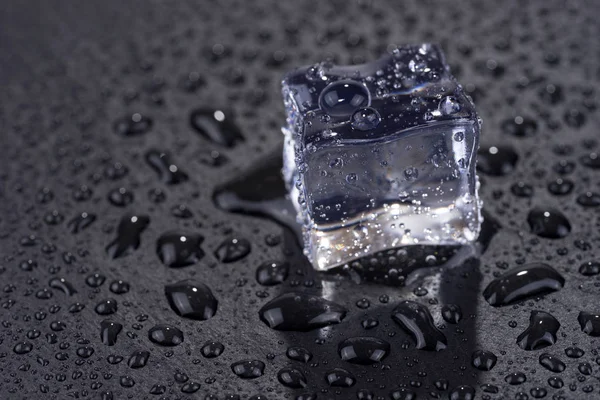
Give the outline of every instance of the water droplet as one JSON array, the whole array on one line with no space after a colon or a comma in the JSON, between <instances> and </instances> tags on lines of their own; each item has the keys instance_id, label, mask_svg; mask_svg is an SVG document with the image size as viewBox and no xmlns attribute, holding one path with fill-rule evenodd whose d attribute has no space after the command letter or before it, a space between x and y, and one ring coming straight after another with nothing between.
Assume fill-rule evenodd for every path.
<instances>
[{"instance_id":1,"label":"water droplet","mask_svg":"<svg viewBox=\"0 0 600 400\"><path fill-rule=\"evenodd\" d=\"M578 316L578 321L580 325L582 331L590 336L600 336L600 314L596 313L592 313L581 311Z\"/></svg>"},{"instance_id":2,"label":"water droplet","mask_svg":"<svg viewBox=\"0 0 600 400\"><path fill-rule=\"evenodd\" d=\"M523 383L527 381L525 374L521 372L514 372L505 376L505 381L511 385L518 385Z\"/></svg>"},{"instance_id":3,"label":"water droplet","mask_svg":"<svg viewBox=\"0 0 600 400\"><path fill-rule=\"evenodd\" d=\"M492 146L486 149L481 149L478 154L477 170L486 175L493 176L505 176L509 174L514 170L519 158L518 154L512 147L504 146Z\"/></svg>"},{"instance_id":4,"label":"water droplet","mask_svg":"<svg viewBox=\"0 0 600 400\"><path fill-rule=\"evenodd\" d=\"M175 216L176 218L187 219L192 218L193 214L190 209L186 206L182 204L178 204L180 205L176 205L171 208L171 215Z\"/></svg>"},{"instance_id":5,"label":"water droplet","mask_svg":"<svg viewBox=\"0 0 600 400\"><path fill-rule=\"evenodd\" d=\"M414 167L410 167L404 170L404 175L407 181L412 182L416 180L418 178L419 174L418 169Z\"/></svg>"},{"instance_id":6,"label":"water droplet","mask_svg":"<svg viewBox=\"0 0 600 400\"><path fill-rule=\"evenodd\" d=\"M119 135L128 137L133 136L141 135L147 133L151 128L154 122L148 117L142 115L138 113L135 113L129 116L125 116L119 119L114 123L113 127L115 132Z\"/></svg>"},{"instance_id":7,"label":"water droplet","mask_svg":"<svg viewBox=\"0 0 600 400\"><path fill-rule=\"evenodd\" d=\"M298 293L290 292L281 295L264 305L259 312L260 319L272 329L286 331L308 331L330 325L340 323L346 315L347 311L344 307L320 297L303 293Z\"/></svg>"},{"instance_id":8,"label":"water droplet","mask_svg":"<svg viewBox=\"0 0 600 400\"><path fill-rule=\"evenodd\" d=\"M145 366L146 365L150 355L150 353L146 351L134 351L130 356L128 362L128 367L136 369L141 368Z\"/></svg>"},{"instance_id":9,"label":"water droplet","mask_svg":"<svg viewBox=\"0 0 600 400\"><path fill-rule=\"evenodd\" d=\"M577 203L582 206L585 207L596 207L600 206L600 194L592 192L587 192L582 194L577 197Z\"/></svg>"},{"instance_id":10,"label":"water droplet","mask_svg":"<svg viewBox=\"0 0 600 400\"><path fill-rule=\"evenodd\" d=\"M450 400L475 400L475 390L473 387L466 385L461 385L451 390L449 397Z\"/></svg>"},{"instance_id":11,"label":"water droplet","mask_svg":"<svg viewBox=\"0 0 600 400\"><path fill-rule=\"evenodd\" d=\"M390 353L390 344L380 339L372 337L353 337L340 342L338 346L338 353L341 359L356 364L367 365L380 362Z\"/></svg>"},{"instance_id":12,"label":"water droplet","mask_svg":"<svg viewBox=\"0 0 600 400\"><path fill-rule=\"evenodd\" d=\"M253 379L258 378L262 376L264 372L265 364L258 360L243 360L233 363L231 366L232 371L239 377L243 379Z\"/></svg>"},{"instance_id":13,"label":"water droplet","mask_svg":"<svg viewBox=\"0 0 600 400\"><path fill-rule=\"evenodd\" d=\"M586 167L593 169L600 169L600 156L597 152L593 152L581 157L580 160L581 164L585 166Z\"/></svg>"},{"instance_id":14,"label":"water droplet","mask_svg":"<svg viewBox=\"0 0 600 400\"><path fill-rule=\"evenodd\" d=\"M322 111L331 116L338 117L350 116L359 108L370 106L370 95L366 86L358 82L349 80L342 80L330 84L322 90L318 102Z\"/></svg>"},{"instance_id":15,"label":"water droplet","mask_svg":"<svg viewBox=\"0 0 600 400\"><path fill-rule=\"evenodd\" d=\"M582 357L585 353L583 350L577 347L569 347L565 349L565 354L570 358L578 358Z\"/></svg>"},{"instance_id":16,"label":"water droplet","mask_svg":"<svg viewBox=\"0 0 600 400\"><path fill-rule=\"evenodd\" d=\"M77 349L76 353L79 357L83 358L87 358L91 357L94 353L94 349L92 347L88 346L84 346Z\"/></svg>"},{"instance_id":17,"label":"water droplet","mask_svg":"<svg viewBox=\"0 0 600 400\"><path fill-rule=\"evenodd\" d=\"M396 390L395 390L390 393L390 398L393 400L414 400L418 397L417 396L412 390L405 388L400 388ZM371 396L371 400L373 400L376 398L373 396ZM357 398L361 399L361 396Z\"/></svg>"},{"instance_id":18,"label":"water droplet","mask_svg":"<svg viewBox=\"0 0 600 400\"><path fill-rule=\"evenodd\" d=\"M224 345L219 342L217 342L211 341L204 344L201 350L202 355L207 358L213 358L217 357L222 354L225 348Z\"/></svg>"},{"instance_id":19,"label":"water droplet","mask_svg":"<svg viewBox=\"0 0 600 400\"><path fill-rule=\"evenodd\" d=\"M289 263L285 262L270 261L266 261L257 268L256 273L256 279L259 284L266 286L272 286L277 285L283 283L287 279L289 268Z\"/></svg>"},{"instance_id":20,"label":"water droplet","mask_svg":"<svg viewBox=\"0 0 600 400\"><path fill-rule=\"evenodd\" d=\"M67 225L71 232L71 233L76 234L90 226L96 219L96 216L97 215L85 212L82 212L75 217L69 221Z\"/></svg>"},{"instance_id":21,"label":"water droplet","mask_svg":"<svg viewBox=\"0 0 600 400\"><path fill-rule=\"evenodd\" d=\"M32 351L33 349L33 344L29 342L20 342L14 345L13 350L15 354L21 355L26 354Z\"/></svg>"},{"instance_id":22,"label":"water droplet","mask_svg":"<svg viewBox=\"0 0 600 400\"><path fill-rule=\"evenodd\" d=\"M431 351L439 351L447 348L447 340L445 336L435 325L431 314L427 307L412 301L403 301L393 310L392 319L396 322L408 333L412 336L416 344L416 348Z\"/></svg>"},{"instance_id":23,"label":"water droplet","mask_svg":"<svg viewBox=\"0 0 600 400\"><path fill-rule=\"evenodd\" d=\"M356 378L348 371L344 369L338 368L334 368L326 373L325 377L328 384L332 387L346 387L344 388L352 387L356 382Z\"/></svg>"},{"instance_id":24,"label":"water droplet","mask_svg":"<svg viewBox=\"0 0 600 400\"><path fill-rule=\"evenodd\" d=\"M558 389L562 388L564 385L564 384L563 380L559 377L550 377L548 380L548 384L552 387Z\"/></svg>"},{"instance_id":25,"label":"water droplet","mask_svg":"<svg viewBox=\"0 0 600 400\"><path fill-rule=\"evenodd\" d=\"M206 139L213 143L229 148L233 147L239 142L245 141L242 134L230 115L223 110L215 109L195 109L190 116L190 122L192 127Z\"/></svg>"},{"instance_id":26,"label":"water droplet","mask_svg":"<svg viewBox=\"0 0 600 400\"><path fill-rule=\"evenodd\" d=\"M225 240L215 251L215 255L218 260L224 263L229 263L237 261L243 258L249 254L251 250L251 246L250 242L246 239L242 238L234 238Z\"/></svg>"},{"instance_id":27,"label":"water droplet","mask_svg":"<svg viewBox=\"0 0 600 400\"><path fill-rule=\"evenodd\" d=\"M552 194L558 196L563 196L568 194L572 192L574 184L571 180L565 179L560 178L553 181L548 184L548 191Z\"/></svg>"},{"instance_id":28,"label":"water droplet","mask_svg":"<svg viewBox=\"0 0 600 400\"><path fill-rule=\"evenodd\" d=\"M511 191L515 196L519 197L528 198L532 197L534 193L534 189L532 185L522 182L516 182L518 183L514 183L511 187Z\"/></svg>"},{"instance_id":29,"label":"water droplet","mask_svg":"<svg viewBox=\"0 0 600 400\"><path fill-rule=\"evenodd\" d=\"M488 351L478 350L473 352L471 357L472 365L476 368L482 371L489 371L495 366L497 361L497 356L493 353Z\"/></svg>"},{"instance_id":30,"label":"water droplet","mask_svg":"<svg viewBox=\"0 0 600 400\"><path fill-rule=\"evenodd\" d=\"M121 187L122 188L117 188L110 191L107 196L110 203L115 206L120 207L124 207L132 203L134 199L133 193L129 191L125 188Z\"/></svg>"},{"instance_id":31,"label":"water droplet","mask_svg":"<svg viewBox=\"0 0 600 400\"><path fill-rule=\"evenodd\" d=\"M561 360L554 356L547 353L540 354L539 361L540 365L541 365L548 370L555 373L560 373L566 369L566 365Z\"/></svg>"},{"instance_id":32,"label":"water droplet","mask_svg":"<svg viewBox=\"0 0 600 400\"><path fill-rule=\"evenodd\" d=\"M565 279L553 268L547 264L537 263L533 263L517 267L510 270L498 278L493 280L486 288L483 293L484 297L489 304L493 306L503 306L532 296L544 294L559 290L564 286Z\"/></svg>"},{"instance_id":33,"label":"water droplet","mask_svg":"<svg viewBox=\"0 0 600 400\"><path fill-rule=\"evenodd\" d=\"M461 110L461 106L459 102L455 97L451 96L447 96L441 100L438 106L438 110L444 115L451 115L456 113Z\"/></svg>"},{"instance_id":34,"label":"water droplet","mask_svg":"<svg viewBox=\"0 0 600 400\"><path fill-rule=\"evenodd\" d=\"M550 208L544 208L536 207L529 212L527 219L529 225L532 233L544 238L555 239L563 238L569 234L571 230L571 226L569 220L558 210Z\"/></svg>"},{"instance_id":35,"label":"water droplet","mask_svg":"<svg viewBox=\"0 0 600 400\"><path fill-rule=\"evenodd\" d=\"M122 330L123 326L120 324L109 320L105 320L101 322L100 333L101 340L103 344L108 346L112 346L116 343L118 335Z\"/></svg>"},{"instance_id":36,"label":"water droplet","mask_svg":"<svg viewBox=\"0 0 600 400\"><path fill-rule=\"evenodd\" d=\"M201 247L201 243L204 241L204 237L198 234L193 234L173 231L165 233L159 237L157 241L156 250L159 258L163 264L171 268L180 268L195 264L203 258L205 254Z\"/></svg>"},{"instance_id":37,"label":"water droplet","mask_svg":"<svg viewBox=\"0 0 600 400\"><path fill-rule=\"evenodd\" d=\"M600 274L600 262L590 261L582 264L579 268L579 273L580 273L585 276L594 276Z\"/></svg>"},{"instance_id":38,"label":"water droplet","mask_svg":"<svg viewBox=\"0 0 600 400\"><path fill-rule=\"evenodd\" d=\"M535 135L537 131L537 123L535 120L527 117L518 116L512 119L508 119L503 122L501 126L502 129L505 133L513 136L522 138L527 137L531 137Z\"/></svg>"},{"instance_id":39,"label":"water droplet","mask_svg":"<svg viewBox=\"0 0 600 400\"><path fill-rule=\"evenodd\" d=\"M381 121L381 118L379 114L375 109L369 107L359 109L352 114L351 121L351 127L358 130L363 131L368 131L374 129L378 126Z\"/></svg>"},{"instance_id":40,"label":"water droplet","mask_svg":"<svg viewBox=\"0 0 600 400\"><path fill-rule=\"evenodd\" d=\"M112 299L105 299L98 303L95 308L96 313L100 315L109 315L114 314L117 310L117 304L116 300Z\"/></svg>"},{"instance_id":41,"label":"water droplet","mask_svg":"<svg viewBox=\"0 0 600 400\"><path fill-rule=\"evenodd\" d=\"M106 251L111 259L119 258L128 255L139 247L141 234L147 227L150 222L149 217L144 215L126 215L121 220L117 229L117 237L106 247Z\"/></svg>"},{"instance_id":42,"label":"water droplet","mask_svg":"<svg viewBox=\"0 0 600 400\"><path fill-rule=\"evenodd\" d=\"M287 367L282 369L278 373L278 379L280 383L287 387L294 388L303 388L307 386L307 382L306 378L303 373L299 370L294 368Z\"/></svg>"},{"instance_id":43,"label":"water droplet","mask_svg":"<svg viewBox=\"0 0 600 400\"><path fill-rule=\"evenodd\" d=\"M536 310L531 312L529 326L517 337L517 344L524 350L528 351L541 349L554 344L557 339L556 334L561 324L550 314L545 312Z\"/></svg>"},{"instance_id":44,"label":"water droplet","mask_svg":"<svg viewBox=\"0 0 600 400\"><path fill-rule=\"evenodd\" d=\"M106 278L105 276L99 273L95 273L86 277L85 281L88 286L94 288L100 287L104 282L105 282Z\"/></svg>"},{"instance_id":45,"label":"water droplet","mask_svg":"<svg viewBox=\"0 0 600 400\"><path fill-rule=\"evenodd\" d=\"M184 341L183 332L177 328L169 325L161 324L162 325L157 325L150 329L148 333L149 339L154 343L163 346L176 346L180 344Z\"/></svg>"},{"instance_id":46,"label":"water droplet","mask_svg":"<svg viewBox=\"0 0 600 400\"><path fill-rule=\"evenodd\" d=\"M172 309L179 315L185 318L202 321L212 318L216 314L218 302L209 287L202 283L190 279L171 284L165 286L165 294Z\"/></svg>"},{"instance_id":47,"label":"water droplet","mask_svg":"<svg viewBox=\"0 0 600 400\"><path fill-rule=\"evenodd\" d=\"M69 282L67 281L63 278L52 278L49 282L49 286L54 289L60 290L61 291L65 294L69 296L71 296L77 292L73 285Z\"/></svg>"},{"instance_id":48,"label":"water droplet","mask_svg":"<svg viewBox=\"0 0 600 400\"><path fill-rule=\"evenodd\" d=\"M117 294L124 294L130 291L130 287L129 283L121 280L116 280L110 283L109 289L112 293Z\"/></svg>"},{"instance_id":49,"label":"water droplet","mask_svg":"<svg viewBox=\"0 0 600 400\"><path fill-rule=\"evenodd\" d=\"M287 357L292 360L299 361L304 363L308 363L313 357L312 353L308 350L304 348L300 347L289 347L286 352Z\"/></svg>"},{"instance_id":50,"label":"water droplet","mask_svg":"<svg viewBox=\"0 0 600 400\"><path fill-rule=\"evenodd\" d=\"M448 304L443 306L441 311L443 319L448 323L457 324L462 318L462 312L461 307L455 304Z\"/></svg>"},{"instance_id":51,"label":"water droplet","mask_svg":"<svg viewBox=\"0 0 600 400\"><path fill-rule=\"evenodd\" d=\"M197 392L200 388L201 386L199 383L195 382L191 381L193 382L188 382L181 387L181 392L184 393L189 394Z\"/></svg>"},{"instance_id":52,"label":"water droplet","mask_svg":"<svg viewBox=\"0 0 600 400\"><path fill-rule=\"evenodd\" d=\"M158 175L161 182L170 185L178 184L188 180L188 175L184 172L176 165L171 161L170 157L167 153L156 150L150 150L145 155L146 161L150 166Z\"/></svg>"}]
</instances>

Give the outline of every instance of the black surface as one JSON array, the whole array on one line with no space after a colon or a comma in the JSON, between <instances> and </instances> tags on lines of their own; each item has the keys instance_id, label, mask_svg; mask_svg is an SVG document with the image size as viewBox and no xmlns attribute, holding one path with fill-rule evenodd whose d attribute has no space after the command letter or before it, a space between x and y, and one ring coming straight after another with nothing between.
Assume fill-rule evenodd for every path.
<instances>
[{"instance_id":1,"label":"black surface","mask_svg":"<svg viewBox=\"0 0 600 400\"><path fill-rule=\"evenodd\" d=\"M513 399L522 391L532 398L547 390L546 398L600 399L598 340L583 333L577 320L580 311L600 313L598 277L579 274L580 264L599 259L599 207L585 207L576 199L587 191L600 193L600 171L588 154L600 150L597 112L600 71L600 3L593 1L451 1L363 2L244 1L192 2L137 1L69 2L4 2L0 7L0 206L0 322L0 399L100 398L109 391L115 399L162 398L149 393L154 384L166 385L165 399L223 397L229 394L275 399L293 398L302 393L316 393L318 399L353 399L359 389L367 389L384 399L402 386L427 399L432 392L444 399L459 384L474 387L478 399ZM289 237L289 232L264 217L227 213L212 204L215 190L245 174L266 157L281 150L284 117L279 84L285 70L332 57L343 63L369 61L382 53L389 43L440 42L457 78L473 96L483 123L482 147L509 146L519 155L515 166L481 176L485 212L502 225L479 260L455 268L431 271L404 288L356 282L345 275L314 274L299 255L283 251L292 238L273 246L273 237ZM350 311L341 324L306 333L272 331L259 318L258 309L278 295L290 291L305 292L332 300ZM483 289L506 269L533 262L546 262L566 278L562 290L504 307L491 307L482 296ZM415 349L413 340L390 318L395 307L405 299L427 305L449 344L438 353ZM216 315L205 322L181 318L169 306L163 286L190 277L207 285L219 302ZM190 126L191 110L217 107L228 111L245 139L228 148L212 143ZM159 236L171 231L201 235L204 257L194 265L175 269L164 266L155 251ZM373 336L391 343L391 354L380 364L358 366L341 360L337 353L340 341L353 336ZM556 343L542 350L524 351L516 339L527 327L533 310L551 313L560 323ZM140 236L140 246L122 258L111 259L104 248L115 239L120 218L129 214L147 215L151 221ZM568 219L572 231L560 239L542 238L531 232L526 216L535 207L559 209ZM188 179L177 184L159 176L144 158L151 149L166 152ZM289 261L289 275L282 285L266 287L256 283L255 270L266 260ZM181 328L185 342L175 347L160 347L148 339L148 330L162 323ZM214 253L222 243L232 238L250 240L251 252L236 262L224 263ZM115 132L115 123L137 112L153 120L147 133L126 137ZM232 363L255 359L265 363L264 376L244 381L231 372ZM325 375L334 368L344 368L354 375L357 383L350 389L328 387ZM304 372L306 389L285 388L278 380L278 370L291 366ZM114 347L103 345L99 326L106 318L124 325ZM470 362L474 350L492 351L498 360L490 372L477 371ZM565 371L552 373L537 362L542 352L558 356L566 365ZM460 304L464 318L455 326L440 318L443 304ZM74 235L68 222L84 211L97 216L95 222ZM307 365L285 356L289 346L304 346L315 355ZM109 191L123 187L133 194L133 201L120 208L108 200ZM224 344L222 355L206 359L200 349L209 340ZM118 312L107 316L97 315L96 304L107 299L117 300ZM191 93L181 81L196 71L205 83ZM532 197L519 197L512 186L521 181L534 187ZM114 279L128 281L130 292L117 294L109 290ZM110 169L116 162L125 165L129 173L113 181ZM566 184L549 185L558 178L574 183L570 193L556 195ZM107 280L95 289L85 279L96 272ZM510 386L504 378L521 371L526 382ZM48 282L56 277L69 281L77 292L68 296L69 288ZM193 216L184 220L172 208L185 204ZM360 323L369 317L379 320L379 326L366 331ZM195 394L182 393L192 380L202 385ZM433 383L442 377L450 382L448 390L438 390ZM558 375L565 386L556 390L547 380ZM135 351L150 352L145 367L133 368L145 356ZM498 394L483 392L483 384L497 385ZM164 202L153 203L155 188L163 192ZM125 357L118 365L107 362L111 354ZM77 301L85 307L75 314L68 310ZM42 334L33 340L26 336L33 328ZM525 125L510 124L516 116L523 116ZM186 386L178 372L190 376Z\"/></svg>"}]
</instances>

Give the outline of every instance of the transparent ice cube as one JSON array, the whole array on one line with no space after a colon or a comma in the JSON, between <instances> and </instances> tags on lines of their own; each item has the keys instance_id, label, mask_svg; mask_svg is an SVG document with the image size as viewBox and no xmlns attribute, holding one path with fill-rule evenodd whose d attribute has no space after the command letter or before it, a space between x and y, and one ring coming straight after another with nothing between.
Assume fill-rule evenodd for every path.
<instances>
[{"instance_id":1,"label":"transparent ice cube","mask_svg":"<svg viewBox=\"0 0 600 400\"><path fill-rule=\"evenodd\" d=\"M475 167L481 121L478 117L471 100L452 76L440 47L428 44L399 47L375 62L360 65L340 66L327 62L299 68L287 74L283 81L283 95L287 113L287 127L282 128L285 136L283 174L303 228L305 254L317 269L326 270L383 250L412 245L465 245L478 237L482 218Z\"/></svg>"}]
</instances>

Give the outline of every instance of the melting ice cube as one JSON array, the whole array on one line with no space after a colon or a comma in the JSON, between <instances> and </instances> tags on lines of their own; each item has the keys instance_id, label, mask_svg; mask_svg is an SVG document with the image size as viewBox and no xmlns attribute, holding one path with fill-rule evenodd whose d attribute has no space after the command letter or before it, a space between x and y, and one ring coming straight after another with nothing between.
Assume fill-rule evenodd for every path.
<instances>
[{"instance_id":1,"label":"melting ice cube","mask_svg":"<svg viewBox=\"0 0 600 400\"><path fill-rule=\"evenodd\" d=\"M283 95L287 113L287 126L283 128L285 137L283 174L303 228L305 253L317 269L326 270L379 251L410 245L465 245L477 239L482 218L475 167L481 121L478 117L471 100L452 76L441 49L435 45L424 44L399 47L375 62L360 65L340 66L327 62L299 68L287 74L283 81Z\"/></svg>"}]
</instances>

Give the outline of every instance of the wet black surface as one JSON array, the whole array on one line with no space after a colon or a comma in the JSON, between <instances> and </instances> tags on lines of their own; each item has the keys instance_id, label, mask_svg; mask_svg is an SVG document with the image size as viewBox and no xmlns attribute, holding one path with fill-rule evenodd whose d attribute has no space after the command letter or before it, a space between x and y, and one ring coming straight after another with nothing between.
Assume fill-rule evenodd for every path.
<instances>
[{"instance_id":1,"label":"wet black surface","mask_svg":"<svg viewBox=\"0 0 600 400\"><path fill-rule=\"evenodd\" d=\"M0 399L182 399L186 398L321 399L465 399L600 398L599 333L600 160L598 98L600 71L599 3L591 1L499 2L360 1L321 2L237 1L201 2L121 1L87 2L10 2L0 10L0 296ZM466 257L451 268L435 266L456 256L447 249L386 253L330 274L315 273L302 257L277 173L284 117L279 82L286 70L332 57L344 64L377 58L389 45L425 41L440 42L457 78L472 96L483 120L481 186L486 222L477 259ZM513 296L510 304L494 307L483 297L484 288L509 270L533 263L549 264L562 278L533 285L554 290L532 291L531 280L516 279L496 293ZM406 301L418 302L416 326L393 318ZM284 330L276 330L277 312L261 319L260 309L282 297ZM181 298L168 297L166 286L190 279ZM416 348L422 333L424 343L433 343L434 351ZM427 265L410 261L430 257ZM541 328L529 324L542 318Z\"/></svg>"}]
</instances>

